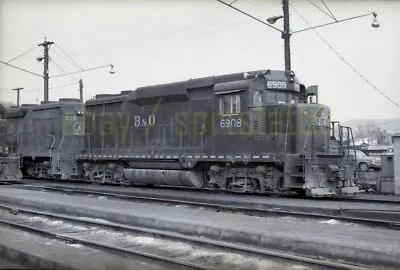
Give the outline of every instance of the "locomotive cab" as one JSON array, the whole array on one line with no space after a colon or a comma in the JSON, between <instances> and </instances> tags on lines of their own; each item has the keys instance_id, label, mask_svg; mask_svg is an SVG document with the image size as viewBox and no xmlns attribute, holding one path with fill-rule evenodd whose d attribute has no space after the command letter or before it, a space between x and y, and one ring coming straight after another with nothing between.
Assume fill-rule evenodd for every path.
<instances>
[{"instance_id":1,"label":"locomotive cab","mask_svg":"<svg viewBox=\"0 0 400 270\"><path fill-rule=\"evenodd\" d=\"M213 137L215 143L212 150L218 153L229 153L233 157L244 157L239 161L232 161L229 168L214 167L209 173L215 179L210 182L222 185L229 183L231 190L238 190L242 192L291 190L304 193L308 196L328 196L344 193L353 193L357 191L353 181L353 167L351 161L343 157L343 150L336 154L332 149L343 149L343 140L332 140L331 112L329 107L318 102L318 87L314 85L307 88L297 80L293 72L266 70L268 71L245 74L243 80L222 83L214 85L214 110L217 119L213 121L215 130ZM223 174L231 176L224 178Z\"/></svg>"}]
</instances>

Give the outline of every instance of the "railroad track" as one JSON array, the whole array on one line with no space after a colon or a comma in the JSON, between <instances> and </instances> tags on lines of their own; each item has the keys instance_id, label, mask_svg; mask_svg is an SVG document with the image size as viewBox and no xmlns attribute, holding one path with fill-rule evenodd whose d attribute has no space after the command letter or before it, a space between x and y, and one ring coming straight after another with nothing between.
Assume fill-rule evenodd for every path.
<instances>
[{"instance_id":1,"label":"railroad track","mask_svg":"<svg viewBox=\"0 0 400 270\"><path fill-rule=\"evenodd\" d=\"M142 247L133 241L131 244L134 248L125 248L108 239L103 239L99 241L92 240L95 231L101 231L101 235L115 235L115 233L123 233L123 239L129 239L134 237L156 239L163 241L171 241L178 245L184 243L192 246L192 250L196 250L203 254L215 254L219 255L221 251L225 252L229 255L242 256L246 259L276 260L293 263L295 265L299 265L309 267L308 269L342 269L363 270L370 269L363 266L359 266L342 262L338 262L282 252L223 242L210 239L201 238L141 227L136 227L84 218L39 211L7 205L0 205L0 211L3 212L0 219L0 224L3 225L30 232L70 243L78 244L119 254L126 256L139 256L158 261L164 265L172 266L172 269L218 269L222 267L220 262L215 263L214 259L207 260L201 259L202 263L192 262L190 256L179 254L174 254L173 249L171 244L167 245L168 252L159 247L153 252L148 252L149 247ZM45 229L42 223L46 221L51 224L63 224L58 232L54 227ZM89 234L82 236L82 228L78 233L80 237L75 235L73 228L74 226L78 228L85 226L85 232L90 232ZM65 232L65 228L68 228L70 232ZM237 269L245 269L238 265ZM39 225L38 221L43 221ZM169 253L169 256L164 254Z\"/></svg>"},{"instance_id":2,"label":"railroad track","mask_svg":"<svg viewBox=\"0 0 400 270\"><path fill-rule=\"evenodd\" d=\"M386 200L378 199L360 198L347 198L341 197L334 200L335 199L329 199L332 200L336 201L338 200L344 202L355 202L366 203L370 203L377 204L375 203L384 204L399 205L400 207L400 200Z\"/></svg>"},{"instance_id":3,"label":"railroad track","mask_svg":"<svg viewBox=\"0 0 400 270\"><path fill-rule=\"evenodd\" d=\"M400 211L396 212L393 211L382 213L382 210L354 209L340 209L327 211L326 209L319 213L314 212L319 208L311 209L299 210L287 208L288 209L282 209L284 206L276 204L269 204L249 203L232 205L232 201L222 202L210 202L195 200L180 199L168 197L117 193L98 191L86 189L72 188L49 186L22 186L19 188L34 190L40 190L48 192L54 192L72 195L79 195L104 197L121 200L172 205L182 205L221 212L231 212L241 214L266 217L271 216L289 216L299 218L324 220L329 219L334 219L346 222L361 224L370 226L394 229L400 229ZM374 218L367 218L362 216L376 216L385 217L380 219Z\"/></svg>"},{"instance_id":4,"label":"railroad track","mask_svg":"<svg viewBox=\"0 0 400 270\"><path fill-rule=\"evenodd\" d=\"M314 199L307 198L303 198L304 200L327 201L353 202L368 203L374 203L385 204L400 205L400 200L389 200L366 198L362 198L351 196L340 196L336 197L332 197L312 198ZM216 190L211 188L206 188L202 189L190 187L168 186L153 186L149 187L143 186L136 186L141 188L158 189L156 190L162 189L182 191L197 192L204 192L210 194L216 194L221 193L225 194L238 195L238 193L231 192L227 191ZM285 198L289 198L302 199L295 193L281 194L281 193L272 193L268 196L275 196ZM62 184L71 184L74 186L85 185L89 184L86 182L66 181L62 181L61 185ZM258 194L256 193L252 194L248 194L244 193L239 196L254 197L266 197L266 194ZM34 181L38 181L39 184L44 182L54 184L55 180L32 180ZM24 183L29 185L29 183L32 179L25 179L27 182ZM109 185L113 187L119 186L115 185Z\"/></svg>"}]
</instances>

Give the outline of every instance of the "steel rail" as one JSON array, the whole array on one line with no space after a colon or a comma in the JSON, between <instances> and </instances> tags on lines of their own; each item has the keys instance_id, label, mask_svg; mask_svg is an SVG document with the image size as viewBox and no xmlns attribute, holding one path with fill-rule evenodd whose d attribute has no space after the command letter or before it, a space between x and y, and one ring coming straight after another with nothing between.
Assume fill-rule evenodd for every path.
<instances>
[{"instance_id":1,"label":"steel rail","mask_svg":"<svg viewBox=\"0 0 400 270\"><path fill-rule=\"evenodd\" d=\"M360 198L344 197L339 196L335 197L307 198L303 198L304 200L327 201L351 202L370 203L376 203L400 205L400 200L384 200L380 199ZM180 190L192 192L209 192L213 193L222 192L222 190L217 190L210 188L203 188L201 189L192 187L174 186L153 186L152 189L159 189ZM283 198L292 198L301 199L298 195L289 194L273 193L269 193L269 195L275 195L280 196ZM257 197L261 197L267 194L253 193L251 194L239 194L242 196ZM63 181L65 182L60 184L72 184L76 185L83 184L87 184L87 182L73 182ZM40 179L39 182L49 182L54 183L54 180ZM226 194L237 195L239 193L234 192L225 191ZM119 185L112 184L114 187ZM142 186L141 186L141 188L147 188ZM30 180L29 178L24 180Z\"/></svg>"},{"instance_id":2,"label":"steel rail","mask_svg":"<svg viewBox=\"0 0 400 270\"><path fill-rule=\"evenodd\" d=\"M282 252L231 243L196 237L183 235L178 233L163 231L144 227L132 226L110 222L105 222L78 217L39 211L23 208L0 204L0 209L6 210L12 213L22 213L39 216L43 216L54 219L58 219L88 225L101 227L119 231L123 230L136 233L140 233L163 238L205 246L210 246L228 251L239 252L250 254L282 259L297 262L336 269L351 270L370 270L370 268L349 264L342 262L337 262L291 254L286 252ZM174 263L183 265L197 269L211 269L203 266L182 262L152 254L129 250L113 246L109 246L104 244L50 232L29 226L7 221L0 219L0 224L8 224L15 227L33 231L62 240L75 243L80 243L86 245L108 249L133 255L137 255Z\"/></svg>"},{"instance_id":3,"label":"steel rail","mask_svg":"<svg viewBox=\"0 0 400 270\"><path fill-rule=\"evenodd\" d=\"M269 205L270 209L260 209L234 205L211 203L205 202L184 200L168 198L122 194L118 193L101 192L92 190L88 190L78 189L41 186L33 186L28 188L47 190L55 192L62 192L72 194L78 194L102 196L121 200L134 201L164 203L179 205L186 205L212 209L217 211L232 212L250 215L262 216L262 217L274 215L277 216L291 216L299 218L316 219L335 219L346 222L356 223L378 227L394 229L400 229L400 222L381 219L374 219L355 217L336 215L333 213L343 214L345 211L352 210L360 212L364 211L365 212L372 211L365 209L337 209L327 214L295 211L291 210L285 210L277 209L280 205ZM27 188L26 186L21 188Z\"/></svg>"},{"instance_id":4,"label":"steel rail","mask_svg":"<svg viewBox=\"0 0 400 270\"><path fill-rule=\"evenodd\" d=\"M338 201L345 202L353 202L368 203L372 203L387 204L400 205L400 200L396 201L397 200L386 200L378 199L360 198L337 198ZM335 201L337 200L332 200L332 199L330 200Z\"/></svg>"},{"instance_id":5,"label":"steel rail","mask_svg":"<svg viewBox=\"0 0 400 270\"><path fill-rule=\"evenodd\" d=\"M0 219L0 224L6 225L14 228L26 231L31 232L55 239L70 243L79 244L90 247L98 249L121 253L125 255L131 255L144 257L160 261L164 263L169 263L176 266L185 267L193 269L209 270L213 268L211 268L191 263L181 261L166 257L148 253L135 250L132 250L102 243L99 242L86 240L81 238L68 236L64 234L54 233L53 232L14 222ZM21 209L14 209L14 211L21 211ZM65 220L66 218L57 217L57 218ZM46 217L50 215L39 214ZM2 206L0 207L4 209L6 207ZM29 211L23 210L24 213ZM56 217L55 214L53 217Z\"/></svg>"}]
</instances>

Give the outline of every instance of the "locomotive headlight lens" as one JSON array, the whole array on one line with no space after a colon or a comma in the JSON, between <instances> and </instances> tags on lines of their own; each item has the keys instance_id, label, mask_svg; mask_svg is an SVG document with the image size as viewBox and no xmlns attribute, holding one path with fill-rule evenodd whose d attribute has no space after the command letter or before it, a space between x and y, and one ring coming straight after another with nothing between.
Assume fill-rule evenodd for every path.
<instances>
[{"instance_id":1,"label":"locomotive headlight lens","mask_svg":"<svg viewBox=\"0 0 400 270\"><path fill-rule=\"evenodd\" d=\"M307 110L306 109L303 113L304 118L305 117L308 117L309 115L309 111Z\"/></svg>"}]
</instances>

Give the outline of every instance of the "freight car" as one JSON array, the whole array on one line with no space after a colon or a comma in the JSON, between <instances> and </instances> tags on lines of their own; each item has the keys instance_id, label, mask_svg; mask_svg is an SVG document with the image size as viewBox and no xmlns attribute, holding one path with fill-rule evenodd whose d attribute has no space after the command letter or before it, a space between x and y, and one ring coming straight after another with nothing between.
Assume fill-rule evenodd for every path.
<instances>
[{"instance_id":1,"label":"freight car","mask_svg":"<svg viewBox=\"0 0 400 270\"><path fill-rule=\"evenodd\" d=\"M85 108L85 149L75 155L86 182L105 183L186 186L201 188L206 187L237 192L259 193L295 191L303 195L314 197L354 193L359 189L354 185L355 172L354 161L347 157L353 140L351 129L331 120L330 107L318 103L318 86L306 87L298 81L293 71L265 70L193 79L187 81L139 88L131 92L123 92L117 95L101 95L87 102Z\"/></svg>"},{"instance_id":2,"label":"freight car","mask_svg":"<svg viewBox=\"0 0 400 270\"><path fill-rule=\"evenodd\" d=\"M20 160L18 156L14 155L12 147L12 141L9 136L9 124L6 119L4 119L6 111L5 107L0 103L0 183L12 183L19 182L22 177L22 174L20 170Z\"/></svg>"},{"instance_id":3,"label":"freight car","mask_svg":"<svg viewBox=\"0 0 400 270\"><path fill-rule=\"evenodd\" d=\"M9 134L14 140L14 151L20 156L22 165L22 172L25 177L43 179L81 180L81 175L77 162L73 156L83 150L83 132L84 128L83 119L83 104L77 99L61 99L57 102L43 102L39 105L35 104L25 104L20 107L8 109L6 115L10 128Z\"/></svg>"}]
</instances>

